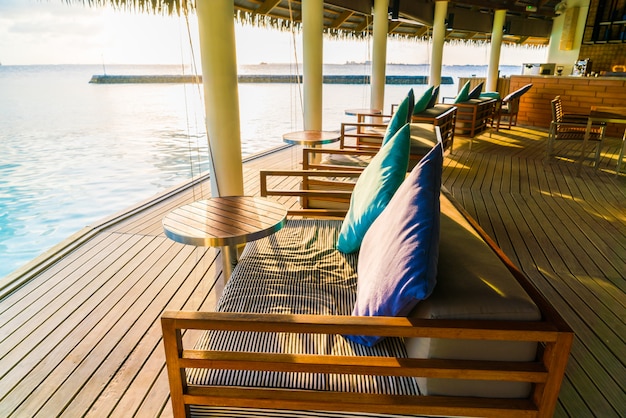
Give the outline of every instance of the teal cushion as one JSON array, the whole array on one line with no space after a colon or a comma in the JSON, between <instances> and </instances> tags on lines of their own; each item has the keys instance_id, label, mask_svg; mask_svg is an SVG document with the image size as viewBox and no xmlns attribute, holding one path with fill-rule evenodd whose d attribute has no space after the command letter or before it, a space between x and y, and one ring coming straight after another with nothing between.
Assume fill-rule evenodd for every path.
<instances>
[{"instance_id":1,"label":"teal cushion","mask_svg":"<svg viewBox=\"0 0 626 418\"><path fill-rule=\"evenodd\" d=\"M435 106L437 104L440 86L440 84L433 88L431 100L430 100L426 108L431 108Z\"/></svg>"},{"instance_id":2,"label":"teal cushion","mask_svg":"<svg viewBox=\"0 0 626 418\"><path fill-rule=\"evenodd\" d=\"M418 114L422 112L427 108L430 101L432 97L433 89L434 91L434 86L430 86L415 103L414 108L412 114Z\"/></svg>"},{"instance_id":3,"label":"teal cushion","mask_svg":"<svg viewBox=\"0 0 626 418\"><path fill-rule=\"evenodd\" d=\"M479 96L479 98L498 99L500 99L500 95L499 92L482 92Z\"/></svg>"},{"instance_id":4,"label":"teal cushion","mask_svg":"<svg viewBox=\"0 0 626 418\"><path fill-rule=\"evenodd\" d=\"M359 177L355 185L352 195L349 208L341 228L336 246L338 250L344 253L351 253L357 251L367 230L384 209L404 179L408 168L410 144L410 124L405 124L378 152Z\"/></svg>"},{"instance_id":5,"label":"teal cushion","mask_svg":"<svg viewBox=\"0 0 626 418\"><path fill-rule=\"evenodd\" d=\"M411 115L410 110L413 109L414 103L414 99L413 90L411 89L405 98L398 107L396 111L393 115L387 126L383 140L383 145L393 137L398 131L401 128L410 121L410 117Z\"/></svg>"},{"instance_id":6,"label":"teal cushion","mask_svg":"<svg viewBox=\"0 0 626 418\"><path fill-rule=\"evenodd\" d=\"M456 97L454 101L454 103L459 103L464 102L469 100L469 95L470 83L469 81L465 83L465 84L461 89Z\"/></svg>"},{"instance_id":7,"label":"teal cushion","mask_svg":"<svg viewBox=\"0 0 626 418\"><path fill-rule=\"evenodd\" d=\"M417 303L430 295L436 285L440 229L440 195L443 154L442 144L438 143L420 162L400 187L386 208L371 226L364 237L358 260L357 273L357 297L353 312L354 316L407 316ZM383 338L378 336L362 336L346 335L348 339L369 346L373 345ZM453 264L455 260L447 260Z\"/></svg>"}]
</instances>

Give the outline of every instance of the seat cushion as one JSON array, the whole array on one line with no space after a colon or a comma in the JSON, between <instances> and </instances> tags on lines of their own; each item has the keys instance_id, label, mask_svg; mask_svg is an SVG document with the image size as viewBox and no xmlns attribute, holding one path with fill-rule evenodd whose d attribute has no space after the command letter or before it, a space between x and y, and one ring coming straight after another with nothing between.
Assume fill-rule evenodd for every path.
<instances>
[{"instance_id":1,"label":"seat cushion","mask_svg":"<svg viewBox=\"0 0 626 418\"><path fill-rule=\"evenodd\" d=\"M355 302L357 254L345 255L335 250L334 245L341 222L337 220L289 220L282 229L273 235L247 244L217 304L216 311L225 312L284 314L349 315ZM203 333L194 348L207 350L275 353L359 356L406 357L403 340L399 338L388 338L382 343L370 348L352 342L339 335L209 331ZM350 375L204 369L187 369L189 384L266 387L390 394L420 394L413 378Z\"/></svg>"},{"instance_id":2,"label":"seat cushion","mask_svg":"<svg viewBox=\"0 0 626 418\"><path fill-rule=\"evenodd\" d=\"M430 295L436 283L437 263L439 251L439 224L440 210L439 201L443 155L443 144L437 144L420 162L401 186L387 207L366 233L359 256L358 273L357 299L353 312L354 316L405 316L414 308L417 303ZM351 340L371 347L383 338L376 336L347 336Z\"/></svg>"},{"instance_id":3,"label":"seat cushion","mask_svg":"<svg viewBox=\"0 0 626 418\"><path fill-rule=\"evenodd\" d=\"M351 253L356 251L360 248L363 237L373 222L385 208L404 179L408 167L410 144L410 124L405 124L392 139L382 146L376 155L358 178L352 195L348 212L342 224L341 231L337 243L337 250L346 253Z\"/></svg>"},{"instance_id":4,"label":"seat cushion","mask_svg":"<svg viewBox=\"0 0 626 418\"><path fill-rule=\"evenodd\" d=\"M509 270L448 199L441 196L441 228L437 284L429 298L420 302L409 316L420 319L500 320L513 321L534 321L542 319L538 308ZM407 350L410 357L419 358L530 361L536 357L536 342L488 341L456 340L429 338L407 338ZM527 397L531 386L523 382L467 381L461 380L453 382L449 379L418 378L423 393L432 395L507 397Z\"/></svg>"}]
</instances>

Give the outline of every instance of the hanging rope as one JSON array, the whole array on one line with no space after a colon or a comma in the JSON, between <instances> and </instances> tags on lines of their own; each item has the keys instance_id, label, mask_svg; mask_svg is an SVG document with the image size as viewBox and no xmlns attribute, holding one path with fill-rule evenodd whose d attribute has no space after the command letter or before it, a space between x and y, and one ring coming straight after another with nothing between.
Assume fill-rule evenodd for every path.
<instances>
[{"instance_id":1,"label":"hanging rope","mask_svg":"<svg viewBox=\"0 0 626 418\"><path fill-rule=\"evenodd\" d=\"M304 120L304 110L303 99L302 84L300 78L299 64L297 52L295 25L293 17L292 1L288 0L289 12L289 16L291 23L290 27L295 65L295 77L293 73L290 74L295 82L297 93L296 97L299 101L301 112L300 116L302 121ZM293 101L291 101L291 116L292 130L296 130L297 114ZM290 100L293 100L294 93L291 89L290 94ZM289 84L293 89L293 82ZM290 67L290 73L293 68Z\"/></svg>"},{"instance_id":2,"label":"hanging rope","mask_svg":"<svg viewBox=\"0 0 626 418\"><path fill-rule=\"evenodd\" d=\"M198 98L202 103L202 95L201 86L197 62L194 51L188 12L186 7L183 12L187 33L187 37L189 44L190 55L191 59L192 73L195 78L195 84ZM200 135L195 135L196 139L195 148L195 157L198 169L198 175L201 175L201 163L202 159L200 153ZM188 147L190 166L191 178L194 178L193 164L194 162L194 153L192 147L191 135L189 133L189 123L188 121ZM210 167L215 168L213 153L211 147L211 143L208 130L205 126L207 138L208 156ZM204 189L201 183L198 183L200 190L200 199L204 199ZM216 195L220 196L219 189L219 184L216 178L214 182L216 189ZM189 114L187 104L186 87L185 90L185 104L187 117L189 121ZM196 193L196 186L192 187L194 200L198 200ZM184 60L182 56L182 38L181 40L181 63L184 71ZM198 123L194 113L194 120L197 133ZM213 171L212 175L216 175Z\"/></svg>"},{"instance_id":3,"label":"hanging rope","mask_svg":"<svg viewBox=\"0 0 626 418\"><path fill-rule=\"evenodd\" d=\"M363 64L363 71L364 79L362 85L362 99L361 108L369 108L369 100L368 95L371 91L371 70L372 66L371 49L371 44L372 30L369 29L371 24L369 15L365 15L366 23L366 36L365 40L366 44L366 58ZM365 81L366 74L370 74L369 78L369 82ZM368 62L370 67L370 71L368 71Z\"/></svg>"}]
</instances>

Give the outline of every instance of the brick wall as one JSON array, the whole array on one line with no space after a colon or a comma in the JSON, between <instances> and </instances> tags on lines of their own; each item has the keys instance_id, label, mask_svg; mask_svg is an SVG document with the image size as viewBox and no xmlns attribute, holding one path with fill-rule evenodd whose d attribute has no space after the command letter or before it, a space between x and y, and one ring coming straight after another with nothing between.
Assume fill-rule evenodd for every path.
<instances>
[{"instance_id":1,"label":"brick wall","mask_svg":"<svg viewBox=\"0 0 626 418\"><path fill-rule=\"evenodd\" d=\"M615 106L626 107L626 78L602 77L568 77L546 76L520 76L512 75L509 90L514 91L531 82L534 86L520 98L520 108L518 116L518 124L522 125L539 127L548 129L552 118L550 102L555 96L560 95L562 99L564 110L571 113L588 113L591 106ZM607 128L607 136L622 138L625 125L611 124Z\"/></svg>"}]
</instances>

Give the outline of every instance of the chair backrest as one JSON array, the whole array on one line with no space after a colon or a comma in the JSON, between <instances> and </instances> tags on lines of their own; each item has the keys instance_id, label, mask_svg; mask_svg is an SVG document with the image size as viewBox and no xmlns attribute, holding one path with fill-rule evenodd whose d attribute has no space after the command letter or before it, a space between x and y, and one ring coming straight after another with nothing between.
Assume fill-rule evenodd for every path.
<instances>
[{"instance_id":1,"label":"chair backrest","mask_svg":"<svg viewBox=\"0 0 626 418\"><path fill-rule=\"evenodd\" d=\"M519 111L519 107L520 97L522 96L518 96L511 99L508 103L508 113L511 114L517 114Z\"/></svg>"},{"instance_id":2,"label":"chair backrest","mask_svg":"<svg viewBox=\"0 0 626 418\"><path fill-rule=\"evenodd\" d=\"M513 92L512 92L505 97L501 100L505 103L517 98L518 99L530 89L533 85L532 83L524 86Z\"/></svg>"},{"instance_id":3,"label":"chair backrest","mask_svg":"<svg viewBox=\"0 0 626 418\"><path fill-rule=\"evenodd\" d=\"M562 102L560 96L556 96L551 102L552 117L552 121L557 123L561 123L563 119L563 115Z\"/></svg>"}]
</instances>

